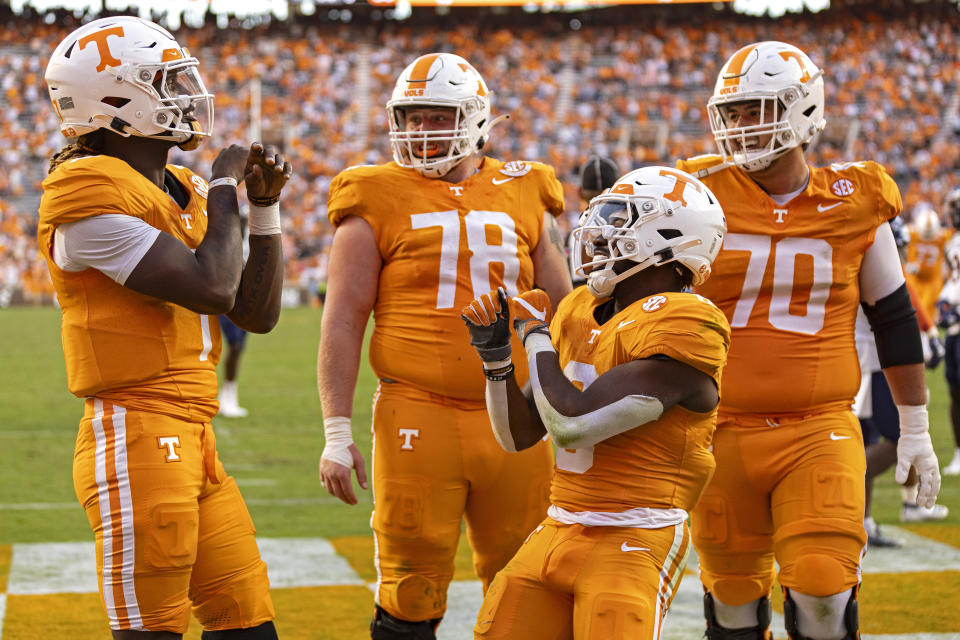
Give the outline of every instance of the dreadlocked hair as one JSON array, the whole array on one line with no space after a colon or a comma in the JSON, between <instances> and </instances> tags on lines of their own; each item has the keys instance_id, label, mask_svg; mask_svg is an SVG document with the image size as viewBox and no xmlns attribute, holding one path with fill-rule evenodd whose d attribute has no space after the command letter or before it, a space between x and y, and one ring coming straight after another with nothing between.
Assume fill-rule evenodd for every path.
<instances>
[{"instance_id":1,"label":"dreadlocked hair","mask_svg":"<svg viewBox=\"0 0 960 640\"><path fill-rule=\"evenodd\" d=\"M58 167L65 162L75 158L95 155L99 155L102 151L104 140L103 130L99 129L76 138L74 142L67 145L53 155L50 159L48 173L52 173Z\"/></svg>"},{"instance_id":2,"label":"dreadlocked hair","mask_svg":"<svg viewBox=\"0 0 960 640\"><path fill-rule=\"evenodd\" d=\"M682 286L684 290L688 290L692 288L694 279L694 274L689 268L684 265L675 262L675 270L678 276L680 277Z\"/></svg>"}]
</instances>

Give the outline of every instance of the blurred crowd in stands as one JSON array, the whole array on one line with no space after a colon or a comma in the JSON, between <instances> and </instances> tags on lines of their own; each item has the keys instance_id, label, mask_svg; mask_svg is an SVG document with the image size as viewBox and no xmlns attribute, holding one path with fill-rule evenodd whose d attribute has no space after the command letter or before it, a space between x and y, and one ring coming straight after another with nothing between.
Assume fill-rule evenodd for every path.
<instances>
[{"instance_id":1,"label":"blurred crowd in stands","mask_svg":"<svg viewBox=\"0 0 960 640\"><path fill-rule=\"evenodd\" d=\"M471 61L494 91L493 114L510 113L512 118L494 128L488 152L500 158L538 160L552 164L567 189L567 228L577 219L577 168L592 152L613 157L625 171L647 163L716 152L704 109L720 65L737 48L753 41L773 39L796 44L824 69L828 125L812 156L814 164L874 159L889 170L903 191L906 215L921 201L939 208L944 195L959 182L953 175L960 166L958 111L960 12L951 2L909 3L887 0L771 19L742 16L709 4L690 7L601 9L579 14L525 14L452 10L425 20L383 21L356 12L353 22L300 19L246 29L239 25L220 30L212 17L203 29L183 29L176 34L199 59L206 86L215 94L215 136L192 154L175 151L170 158L205 174L221 146L258 138L281 145L296 167L282 204L287 263L286 283L309 301L325 279L326 252L333 232L326 218L327 189L332 176L349 165L390 161L384 106L400 70L419 54L432 51L454 51ZM80 22L70 13L30 16L0 15L6 38L0 44L0 260L0 304L50 302L52 291L34 239L40 182L47 173L48 158L64 145L42 78L46 60L59 39ZM260 99L259 129L251 129L251 107Z\"/></svg>"}]
</instances>

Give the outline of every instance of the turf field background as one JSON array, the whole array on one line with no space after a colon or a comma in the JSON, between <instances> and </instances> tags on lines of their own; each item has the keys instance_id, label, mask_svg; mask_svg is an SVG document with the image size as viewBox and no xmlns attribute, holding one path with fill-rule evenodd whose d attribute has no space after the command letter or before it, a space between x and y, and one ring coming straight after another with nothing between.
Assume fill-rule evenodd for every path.
<instances>
[{"instance_id":1,"label":"turf field background","mask_svg":"<svg viewBox=\"0 0 960 640\"><path fill-rule=\"evenodd\" d=\"M371 494L358 489L361 504L350 507L328 496L317 479L317 465L323 442L322 421L315 374L321 312L317 308L284 309L278 326L271 334L249 336L239 375L240 402L251 414L242 420L215 419L219 452L227 471L236 477L249 506L260 538L327 538L366 585L375 580L369 524ZM0 311L0 579L10 565L9 544L92 541L92 534L73 493L71 471L73 447L83 402L67 392L59 330L59 311L52 308L13 308ZM935 640L960 637L960 616L948 595L960 589L960 571L949 568L942 573L866 574L861 609L865 633L896 633L898 638L927 638L910 630L936 633ZM362 637L372 602L366 586L359 585L323 589L277 589L274 596L288 638L329 638L333 640ZM9 596L2 639L62 637L62 635L27 635L20 621L59 618L67 609L72 624L91 630L72 637L105 637L105 619L96 593L78 596ZM960 477L945 477L939 501L952 509L946 522L902 526L906 531L960 548ZM948 421L948 407L942 367L927 375L931 394L931 430L941 465L952 457L953 444ZM354 434L369 463L370 402L375 382L364 357L354 408ZM880 523L899 524L900 495L891 469L876 481L873 514ZM314 627L317 602L325 602L325 624L329 632L298 632ZM472 579L468 552L462 545L456 580ZM695 592L686 617L699 619ZM193 623L188 638L199 637L199 627ZM694 573L684 580L695 587ZM919 627L911 626L919 619L927 620Z\"/></svg>"},{"instance_id":2,"label":"turf field background","mask_svg":"<svg viewBox=\"0 0 960 640\"><path fill-rule=\"evenodd\" d=\"M361 504L350 508L327 495L318 481L317 470L323 443L321 411L316 389L316 361L321 311L309 308L284 309L277 327L268 335L249 335L238 378L241 404L250 410L249 418L238 420L215 419L220 456L228 472L238 479L260 535L270 537L328 537L369 534L370 493L358 489ZM82 541L91 537L82 509L55 509L56 518L46 509L9 509L11 505L75 502L71 475L72 453L83 402L67 392L59 328L59 311L52 308L8 308L0 312L0 509L0 543ZM935 448L942 464L949 461L953 448L948 419L948 404L942 366L929 374L931 426ZM369 464L369 429L371 399L375 383L364 356L354 407L354 435ZM872 512L879 523L898 521L899 493L891 469L876 481ZM952 508L947 523L960 524L960 477L944 477L940 501Z\"/></svg>"}]
</instances>

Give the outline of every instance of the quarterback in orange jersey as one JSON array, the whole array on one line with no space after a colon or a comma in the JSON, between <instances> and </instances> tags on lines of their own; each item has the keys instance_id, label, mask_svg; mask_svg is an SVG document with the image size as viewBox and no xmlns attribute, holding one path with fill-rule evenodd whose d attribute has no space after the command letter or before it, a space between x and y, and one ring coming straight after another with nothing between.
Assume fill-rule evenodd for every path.
<instances>
[{"instance_id":1,"label":"quarterback in orange jersey","mask_svg":"<svg viewBox=\"0 0 960 640\"><path fill-rule=\"evenodd\" d=\"M337 227L332 247L318 361L318 380L326 440L320 463L320 477L327 491L349 504L357 504L350 469L366 489L365 461L353 442L350 421L363 337L371 310L376 320L368 354L379 384L373 405L374 510L372 519L378 576L371 633L373 639L432 638L446 608L446 592L454 570L454 557L464 516L476 570L485 588L546 512L551 452L546 441L521 455L507 456L492 437L484 403L484 379L464 338L458 310L475 297L502 285L512 296L540 285L556 303L571 289L561 235L553 218L563 212L563 191L550 166L528 161L503 162L481 154L491 129L490 92L480 74L463 58L446 52L420 56L401 73L387 108L394 161L383 165L353 167L342 172L331 183L328 207L330 222Z\"/></svg>"},{"instance_id":2,"label":"quarterback in orange jersey","mask_svg":"<svg viewBox=\"0 0 960 640\"><path fill-rule=\"evenodd\" d=\"M518 451L537 444L547 432L558 448L548 514L489 587L474 630L477 639L576 640L656 640L683 573L691 540L686 520L713 472L714 460L709 448L716 421L720 379L731 334L724 314L708 299L683 290L708 279L725 232L724 215L714 195L694 177L671 168L647 167L626 174L590 204L574 231L577 271L588 280L562 301L547 330L550 305L544 292L534 291L509 299L503 289L474 300L462 313L487 375L486 400L494 433L505 450ZM509 335L510 317L526 351L531 383L522 391L513 373Z\"/></svg>"},{"instance_id":3,"label":"quarterback in orange jersey","mask_svg":"<svg viewBox=\"0 0 960 640\"><path fill-rule=\"evenodd\" d=\"M922 204L915 207L909 227L910 231L910 242L908 246L907 268L912 277L924 311L931 317L936 317L936 303L944 283L944 248L952 234L952 230L944 229L939 214L928 204Z\"/></svg>"},{"instance_id":4,"label":"quarterback in orange jersey","mask_svg":"<svg viewBox=\"0 0 960 640\"><path fill-rule=\"evenodd\" d=\"M901 211L901 197L893 180L874 162L850 162L819 169L808 166L803 152L825 125L822 72L801 49L781 42L761 42L741 48L723 65L706 110L721 154L679 161L677 167L700 177L718 197L727 217L728 232L709 281L693 290L717 303L730 321L732 337L713 448L718 469L690 520L704 587L708 639L769 638L769 597L777 562L785 599L785 625L792 640L850 640L858 637L857 593L864 542L864 451L860 428L851 408L860 378L854 335L856 312L861 305L876 336L878 356L899 412L896 481L904 483L913 465L921 480L916 502L925 507L934 505L941 481L929 434L921 337L888 221Z\"/></svg>"},{"instance_id":5,"label":"quarterback in orange jersey","mask_svg":"<svg viewBox=\"0 0 960 640\"><path fill-rule=\"evenodd\" d=\"M283 267L278 199L292 170L279 153L258 143L224 149L214 161L212 182L166 160L171 147L193 149L212 131L213 105L198 72L198 62L164 28L138 18L125 16L95 20L68 35L53 52L44 76L64 134L77 140L52 157L39 212L38 242L61 304L63 344L70 392L86 399L72 464L75 490L95 534L99 588L114 639L181 638L192 612L203 626L203 639L277 639L265 563L260 558L250 517L239 490L218 459L211 419L217 412L217 364L221 347L217 314L225 313L242 329L268 332L278 320ZM244 181L250 206L249 260L242 270L240 222L236 186Z\"/></svg>"}]
</instances>

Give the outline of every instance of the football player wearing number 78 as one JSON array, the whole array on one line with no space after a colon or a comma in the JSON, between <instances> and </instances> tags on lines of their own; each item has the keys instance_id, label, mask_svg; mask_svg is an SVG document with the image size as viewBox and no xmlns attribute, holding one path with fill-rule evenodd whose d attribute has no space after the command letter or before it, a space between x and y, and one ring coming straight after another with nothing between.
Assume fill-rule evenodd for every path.
<instances>
[{"instance_id":1,"label":"football player wearing number 78","mask_svg":"<svg viewBox=\"0 0 960 640\"><path fill-rule=\"evenodd\" d=\"M715 302L729 319L732 335L713 449L718 469L690 520L704 588L707 637L712 640L769 638L769 599L777 564L785 598L785 627L792 640L853 640L859 637L857 593L866 534L863 526L865 457L860 427L851 407L860 377L854 334L857 307L861 305L875 335L879 360L899 412L901 436L897 448L896 481L905 483L912 465L919 475L918 505L931 508L940 488L939 470L929 434L921 334L905 283L889 221L903 206L896 184L877 162L859 161L818 168L808 166L804 153L825 126L823 73L803 51L783 42L759 42L739 49L721 68L707 111L720 154L679 161L677 167L699 177L717 195L727 217L728 231L711 279L693 290Z\"/></svg>"},{"instance_id":2,"label":"football player wearing number 78","mask_svg":"<svg viewBox=\"0 0 960 640\"><path fill-rule=\"evenodd\" d=\"M464 338L458 311L474 297L501 285L513 295L539 285L557 302L572 289L562 243L554 217L563 211L563 191L551 167L533 161L504 162L484 155L492 125L490 90L478 72L463 58L444 52L417 57L400 75L387 108L394 161L382 165L351 167L332 181L327 214L335 227L318 360L318 384L324 419L325 444L319 466L324 489L348 504L356 504L352 473L366 490L366 462L353 441L351 418L363 337L371 311L375 321L368 354L379 383L373 410L374 530L378 578L371 630L373 640L431 639L443 615L463 518L473 551L475 568L485 588L545 513L551 451L545 442L521 455L509 456L499 448L491 434L483 398L484 379Z\"/></svg>"},{"instance_id":3,"label":"football player wearing number 78","mask_svg":"<svg viewBox=\"0 0 960 640\"><path fill-rule=\"evenodd\" d=\"M710 191L690 175L665 167L646 167L627 174L590 203L573 234L576 273L588 279L561 302L548 326L551 303L542 291L525 292L511 299L503 289L476 298L462 313L487 378L486 401L493 431L504 450L521 451L550 435L557 448L548 514L494 581L486 595L474 630L477 639L582 640L656 640L681 579L691 542L686 519L713 472L714 462L709 446L716 421L720 377L729 343L729 326L722 312L710 300L683 290L708 278L725 232L723 212ZM509 340L511 319L527 353L514 360ZM512 367L527 360L530 382L522 390Z\"/></svg>"}]
</instances>

